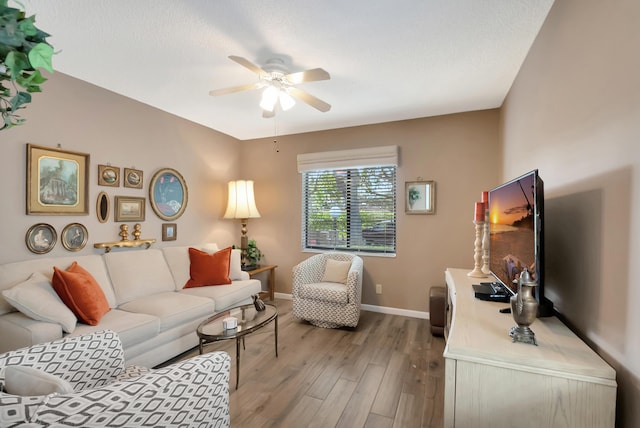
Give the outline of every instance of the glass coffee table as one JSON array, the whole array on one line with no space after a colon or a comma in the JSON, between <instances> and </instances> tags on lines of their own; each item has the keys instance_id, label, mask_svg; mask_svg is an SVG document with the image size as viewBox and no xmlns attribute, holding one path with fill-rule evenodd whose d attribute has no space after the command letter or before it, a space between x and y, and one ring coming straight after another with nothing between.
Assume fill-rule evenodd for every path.
<instances>
[{"instance_id":1,"label":"glass coffee table","mask_svg":"<svg viewBox=\"0 0 640 428\"><path fill-rule=\"evenodd\" d=\"M275 353L277 358L278 350L277 344L278 336L278 309L272 304L266 303L264 311L257 311L253 303L233 308L215 315L202 322L197 328L197 334L199 338L199 351L202 355L204 345L216 342L232 339L236 339L236 391L239 385L240 367L240 342L242 338L243 346L244 346L244 337L249 334L263 327L274 320L275 324ZM237 327L232 329L225 329L223 325L223 319L228 317L233 317L237 319Z\"/></svg>"}]
</instances>

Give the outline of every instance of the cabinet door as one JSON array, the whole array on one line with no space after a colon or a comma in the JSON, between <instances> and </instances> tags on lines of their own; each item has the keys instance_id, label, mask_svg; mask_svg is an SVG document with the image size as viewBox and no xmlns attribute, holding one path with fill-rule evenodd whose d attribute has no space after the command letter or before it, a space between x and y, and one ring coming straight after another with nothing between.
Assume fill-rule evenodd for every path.
<instances>
[{"instance_id":1,"label":"cabinet door","mask_svg":"<svg viewBox=\"0 0 640 428\"><path fill-rule=\"evenodd\" d=\"M463 361L456 361L455 414L455 427L495 428L506 427L613 427L615 418L615 388L591 382L580 381L559 377Z\"/></svg>"}]
</instances>

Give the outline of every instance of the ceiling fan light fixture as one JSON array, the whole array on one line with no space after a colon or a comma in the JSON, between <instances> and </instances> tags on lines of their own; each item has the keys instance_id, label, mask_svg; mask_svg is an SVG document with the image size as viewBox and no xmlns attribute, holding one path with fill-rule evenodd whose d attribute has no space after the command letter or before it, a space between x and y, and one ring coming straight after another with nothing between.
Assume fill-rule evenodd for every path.
<instances>
[{"instance_id":1,"label":"ceiling fan light fixture","mask_svg":"<svg viewBox=\"0 0 640 428\"><path fill-rule=\"evenodd\" d=\"M276 102L278 101L278 93L280 92L275 86L269 85L263 90L261 101L259 105L264 110L271 112L274 110Z\"/></svg>"},{"instance_id":2,"label":"ceiling fan light fixture","mask_svg":"<svg viewBox=\"0 0 640 428\"><path fill-rule=\"evenodd\" d=\"M285 90L280 90L279 93L279 99L280 105L283 111L287 111L295 105L295 101L291 95Z\"/></svg>"}]
</instances>

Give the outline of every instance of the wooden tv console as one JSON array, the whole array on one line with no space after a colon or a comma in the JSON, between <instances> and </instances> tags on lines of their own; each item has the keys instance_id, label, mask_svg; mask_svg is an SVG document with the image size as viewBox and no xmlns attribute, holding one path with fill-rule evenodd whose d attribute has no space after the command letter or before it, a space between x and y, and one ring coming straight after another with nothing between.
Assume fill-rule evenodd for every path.
<instances>
[{"instance_id":1,"label":"wooden tv console","mask_svg":"<svg viewBox=\"0 0 640 428\"><path fill-rule=\"evenodd\" d=\"M505 303L481 301L474 297L472 284L491 279L468 278L467 269L447 269L445 274L447 287L447 316L445 330L447 341L444 353L445 363L445 390L444 427L473 427L477 428L524 427L609 427L615 426L616 372L556 317L539 318L531 326L539 346L521 343L513 343L508 333L515 323L511 314L500 313L499 309L510 306Z\"/></svg>"}]
</instances>

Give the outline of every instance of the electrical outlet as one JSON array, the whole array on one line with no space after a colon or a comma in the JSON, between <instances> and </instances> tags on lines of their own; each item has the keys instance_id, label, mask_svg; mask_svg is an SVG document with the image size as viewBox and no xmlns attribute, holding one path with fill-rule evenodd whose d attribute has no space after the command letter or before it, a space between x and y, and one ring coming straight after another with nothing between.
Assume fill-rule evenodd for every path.
<instances>
[{"instance_id":1,"label":"electrical outlet","mask_svg":"<svg viewBox=\"0 0 640 428\"><path fill-rule=\"evenodd\" d=\"M382 294L382 284L376 284L376 294Z\"/></svg>"}]
</instances>

